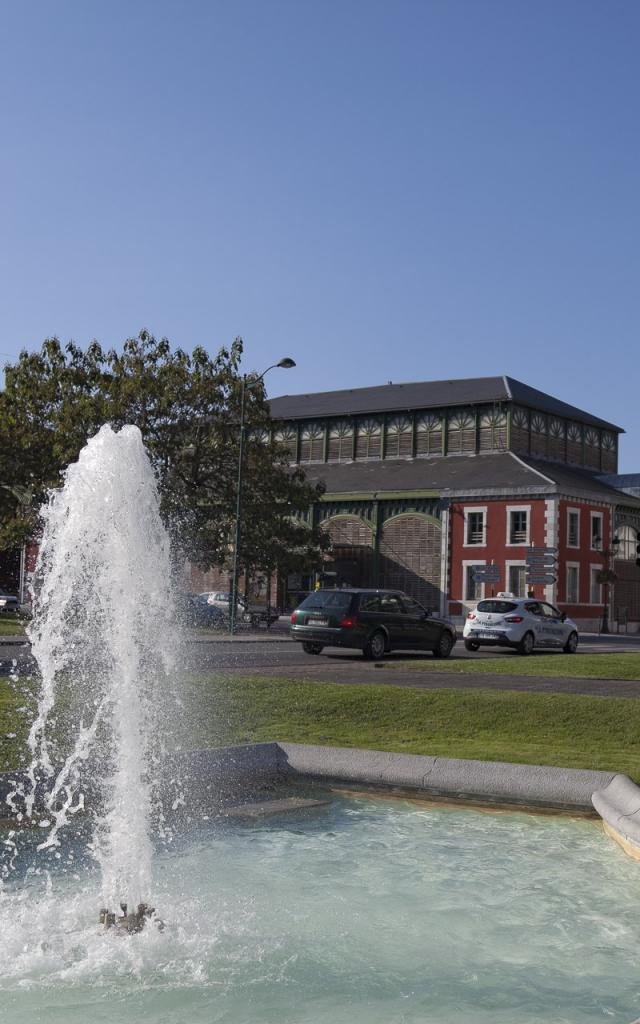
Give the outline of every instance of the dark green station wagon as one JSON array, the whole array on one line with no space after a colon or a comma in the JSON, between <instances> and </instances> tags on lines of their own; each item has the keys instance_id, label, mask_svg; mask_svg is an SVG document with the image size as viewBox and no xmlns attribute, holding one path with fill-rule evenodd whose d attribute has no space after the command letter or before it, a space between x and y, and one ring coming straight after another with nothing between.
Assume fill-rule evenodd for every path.
<instances>
[{"instance_id":1,"label":"dark green station wagon","mask_svg":"<svg viewBox=\"0 0 640 1024\"><path fill-rule=\"evenodd\" d=\"M302 643L304 651L309 654L319 655L325 646L361 649L365 658L379 659L392 649L409 649L430 650L438 657L448 657L456 641L456 630L452 623L433 615L412 598L399 591L348 588L350 589L320 589L310 594L292 614L290 631L292 638Z\"/></svg>"}]
</instances>

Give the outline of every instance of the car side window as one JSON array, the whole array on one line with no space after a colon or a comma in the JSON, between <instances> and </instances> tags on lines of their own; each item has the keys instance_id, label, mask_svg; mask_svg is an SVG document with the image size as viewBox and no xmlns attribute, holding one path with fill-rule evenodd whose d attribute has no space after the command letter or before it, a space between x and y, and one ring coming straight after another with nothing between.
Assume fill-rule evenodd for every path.
<instances>
[{"instance_id":1,"label":"car side window","mask_svg":"<svg viewBox=\"0 0 640 1024\"><path fill-rule=\"evenodd\" d=\"M560 612L552 606L544 602L541 606L542 610L544 616L550 618L560 618Z\"/></svg>"},{"instance_id":2,"label":"car side window","mask_svg":"<svg viewBox=\"0 0 640 1024\"><path fill-rule=\"evenodd\" d=\"M381 611L385 613L396 614L402 613L403 610L397 597L390 595L382 595L380 601Z\"/></svg>"},{"instance_id":3,"label":"car side window","mask_svg":"<svg viewBox=\"0 0 640 1024\"><path fill-rule=\"evenodd\" d=\"M524 605L525 609L528 613L535 615L541 615L541 610L539 602L531 602Z\"/></svg>"},{"instance_id":4,"label":"car side window","mask_svg":"<svg viewBox=\"0 0 640 1024\"><path fill-rule=\"evenodd\" d=\"M405 596L402 600L405 612L415 617L425 615L425 610L418 602L411 598Z\"/></svg>"},{"instance_id":5,"label":"car side window","mask_svg":"<svg viewBox=\"0 0 640 1024\"><path fill-rule=\"evenodd\" d=\"M373 595L363 595L360 600L360 610L364 612L380 612L380 596L376 594Z\"/></svg>"}]
</instances>

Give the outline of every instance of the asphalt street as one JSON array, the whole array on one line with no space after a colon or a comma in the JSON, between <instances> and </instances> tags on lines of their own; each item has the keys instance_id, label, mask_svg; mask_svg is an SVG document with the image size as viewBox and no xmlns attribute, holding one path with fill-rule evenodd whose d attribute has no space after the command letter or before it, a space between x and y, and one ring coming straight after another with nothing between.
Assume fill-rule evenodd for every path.
<instances>
[{"instance_id":1,"label":"asphalt street","mask_svg":"<svg viewBox=\"0 0 640 1024\"><path fill-rule=\"evenodd\" d=\"M183 662L186 671L257 673L266 676L291 678L322 683L357 684L381 684L420 688L459 688L578 693L605 696L640 697L640 682L594 679L553 678L518 675L520 657L512 652L491 649L470 654L459 640L448 663L471 658L477 660L498 657L513 665L513 672L506 675L476 675L438 671L432 653L394 652L378 663L364 661L359 651L328 649L319 656L305 655L300 645L289 640L284 628L269 634L244 634L234 640L219 634L212 638L192 637L183 644ZM640 636L582 634L579 650L592 653L595 659L607 652L640 652ZM13 670L25 675L34 672L35 664L28 645L3 642L0 646L0 674L6 675ZM429 667L428 671L407 664L425 662ZM538 655L535 651L528 661L528 670ZM564 660L570 656L558 652L557 657Z\"/></svg>"}]
</instances>

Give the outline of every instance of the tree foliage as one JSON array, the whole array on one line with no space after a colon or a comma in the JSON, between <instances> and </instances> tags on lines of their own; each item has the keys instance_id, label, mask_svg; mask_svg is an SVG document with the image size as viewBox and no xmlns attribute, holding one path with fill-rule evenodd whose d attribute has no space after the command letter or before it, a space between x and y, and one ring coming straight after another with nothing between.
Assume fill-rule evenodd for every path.
<instances>
[{"instance_id":1,"label":"tree foliage","mask_svg":"<svg viewBox=\"0 0 640 1024\"><path fill-rule=\"evenodd\" d=\"M184 553L203 569L230 564L236 504L240 414L242 341L238 339L212 357L200 346L190 354L144 332L126 341L121 352L104 350L95 341L84 351L72 343L62 347L56 338L45 341L38 353L22 352L17 362L5 368L5 388L0 397L0 548L12 547L38 531L37 512L49 489L60 485L66 466L76 459L85 442L107 421L117 428L131 422L139 427L157 473L164 517L174 529ZM323 491L307 483L302 472L289 466L287 451L274 439L262 380L248 375L245 393L245 447L240 566L250 572L299 571L318 563L328 542L323 532L305 523L307 512Z\"/></svg>"}]
</instances>

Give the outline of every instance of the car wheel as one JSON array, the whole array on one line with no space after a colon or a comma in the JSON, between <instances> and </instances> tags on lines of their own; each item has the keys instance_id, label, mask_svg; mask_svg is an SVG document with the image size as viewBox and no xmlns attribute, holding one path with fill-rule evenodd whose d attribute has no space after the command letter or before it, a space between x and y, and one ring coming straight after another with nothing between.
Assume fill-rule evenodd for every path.
<instances>
[{"instance_id":1,"label":"car wheel","mask_svg":"<svg viewBox=\"0 0 640 1024\"><path fill-rule=\"evenodd\" d=\"M464 646L466 650L471 651L475 651L479 650L479 645L476 641L468 640L464 640Z\"/></svg>"},{"instance_id":2,"label":"car wheel","mask_svg":"<svg viewBox=\"0 0 640 1024\"><path fill-rule=\"evenodd\" d=\"M563 648L564 653L575 654L578 646L578 635L576 631L572 631L569 636L566 643Z\"/></svg>"},{"instance_id":3,"label":"car wheel","mask_svg":"<svg viewBox=\"0 0 640 1024\"><path fill-rule=\"evenodd\" d=\"M384 634L380 631L376 631L369 637L364 646L363 651L364 658L378 660L384 656L386 647L386 639Z\"/></svg>"},{"instance_id":4,"label":"car wheel","mask_svg":"<svg viewBox=\"0 0 640 1024\"><path fill-rule=\"evenodd\" d=\"M319 655L323 649L323 645L319 643L313 642L303 642L302 646L305 653L312 655Z\"/></svg>"},{"instance_id":5,"label":"car wheel","mask_svg":"<svg viewBox=\"0 0 640 1024\"><path fill-rule=\"evenodd\" d=\"M445 630L443 630L436 646L433 650L434 656L438 658L447 658L450 654L453 647L453 640L450 633Z\"/></svg>"},{"instance_id":6,"label":"car wheel","mask_svg":"<svg viewBox=\"0 0 640 1024\"><path fill-rule=\"evenodd\" d=\"M524 634L517 647L517 650L519 654L527 656L531 654L533 650L535 642L533 634L529 631Z\"/></svg>"}]
</instances>

